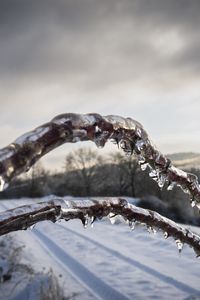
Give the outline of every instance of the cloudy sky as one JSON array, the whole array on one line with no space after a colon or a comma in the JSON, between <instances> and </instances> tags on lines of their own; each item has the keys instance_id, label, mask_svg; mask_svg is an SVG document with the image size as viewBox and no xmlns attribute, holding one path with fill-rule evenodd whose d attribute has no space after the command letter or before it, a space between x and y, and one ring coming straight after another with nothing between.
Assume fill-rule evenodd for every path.
<instances>
[{"instance_id":1,"label":"cloudy sky","mask_svg":"<svg viewBox=\"0 0 200 300\"><path fill-rule=\"evenodd\" d=\"M200 7L200 0L189 0L86 0L0 0L0 103L1 111L0 124L0 144L2 148L21 134L32 129L37 126L48 121L58 114L68 112L76 112L80 113L95 112L105 115L110 114L115 114L132 117L142 123L159 149L166 153L182 151L189 151L200 152ZM63 164L65 154L71 149L70 145L65 145L48 155L44 163L51 167L60 168Z\"/></svg>"}]
</instances>

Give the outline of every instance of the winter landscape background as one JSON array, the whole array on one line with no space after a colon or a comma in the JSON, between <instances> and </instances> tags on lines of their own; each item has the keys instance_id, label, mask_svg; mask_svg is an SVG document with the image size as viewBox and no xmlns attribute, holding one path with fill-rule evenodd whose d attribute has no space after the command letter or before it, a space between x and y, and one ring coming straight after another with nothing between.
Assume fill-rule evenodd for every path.
<instances>
[{"instance_id":1,"label":"winter landscape background","mask_svg":"<svg viewBox=\"0 0 200 300\"><path fill-rule=\"evenodd\" d=\"M172 160L175 166L197 175L200 181L200 141L199 137L200 123L200 79L199 75L200 47L199 31L200 21L200 2L196 0L161 1L157 0L65 0L0 0L0 102L1 106L0 129L0 149L22 134L50 120L56 115L69 112L80 113L96 112L105 115L111 114L132 117L142 123L157 147ZM119 218L113 226L107 219L93 223L95 228L83 228L81 222L75 221L57 223L43 222L31 230L15 232L0 238L0 300L49 299L185 299L200 299L199 277L200 273L199 262L190 248L185 246L180 255L173 240L164 238L161 234L150 233L143 227L139 226L133 231ZM161 190L148 175L148 171L139 168L134 157L126 156L118 150L116 145L109 143L102 149L97 149L91 142L64 145L47 155L25 174L14 179L6 190L0 193L0 211L28 203L48 200L54 195L87 198L101 196L113 196L126 197L130 202L142 207L152 209L200 234L200 218L196 208L191 207L187 197L178 186L169 192L166 184Z\"/></svg>"},{"instance_id":2,"label":"winter landscape background","mask_svg":"<svg viewBox=\"0 0 200 300\"><path fill-rule=\"evenodd\" d=\"M161 299L199 299L200 295L198 278L199 274L198 259L191 248L185 245L181 251L178 243L152 228L136 224L135 228L129 227L121 217L113 216L108 219L97 220L87 226L75 220L53 223L46 221L27 230L8 234L0 238L0 261L1 281L0 290L2 299L152 299L156 298ZM125 198L132 204L145 208L149 208L180 223L199 235L199 214L196 208L192 208L187 195L178 186L168 191L168 183L161 189L157 187L157 183L150 178L147 170L141 170L134 156L125 156L119 152L106 157L88 148L80 148L74 152L70 152L65 158L66 170L61 173L48 173L40 164L36 164L27 174L15 179L1 195L0 212L19 206L36 202L46 201L61 196L66 199L76 196L77 200L82 201L99 196L116 196ZM172 155L181 162L197 160L198 155L194 153ZM193 167L191 171L199 176L199 169Z\"/></svg>"}]
</instances>

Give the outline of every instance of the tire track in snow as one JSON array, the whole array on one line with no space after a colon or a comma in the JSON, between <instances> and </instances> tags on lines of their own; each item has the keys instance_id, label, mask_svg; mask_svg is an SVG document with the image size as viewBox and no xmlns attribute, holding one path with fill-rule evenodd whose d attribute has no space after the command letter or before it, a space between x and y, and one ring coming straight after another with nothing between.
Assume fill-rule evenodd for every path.
<instances>
[{"instance_id":1,"label":"tire track in snow","mask_svg":"<svg viewBox=\"0 0 200 300\"><path fill-rule=\"evenodd\" d=\"M118 300L128 300L129 298L119 292L110 286L90 271L83 265L75 259L60 247L51 239L44 234L41 230L34 229L34 233L40 241L40 243L44 245L46 249L56 260L59 263L66 267L69 272L92 294L100 299L109 300L113 299Z\"/></svg>"},{"instance_id":2,"label":"tire track in snow","mask_svg":"<svg viewBox=\"0 0 200 300\"><path fill-rule=\"evenodd\" d=\"M102 300L109 300L113 299L118 300L129 300L129 298L119 292L110 286L90 271L83 265L80 263L60 247L51 239L39 229L34 228L34 231L30 232L35 235L42 247L60 264L82 285L93 295ZM5 209L9 209L4 203L0 203L0 206ZM54 225L58 226L57 224Z\"/></svg>"},{"instance_id":3,"label":"tire track in snow","mask_svg":"<svg viewBox=\"0 0 200 300\"><path fill-rule=\"evenodd\" d=\"M29 299L29 297L27 292L28 290L26 289L30 287L29 286L28 284L25 288L16 295L14 297L12 300L18 300L25 299ZM17 205L13 206L13 204L17 204L12 200L12 204L11 202L4 204L6 203L0 203L0 212L4 211L8 209L11 209ZM65 266L56 260L56 263L60 265L62 270L62 274L66 273L68 275L70 274L74 281L80 284L80 281L76 278L67 270ZM35 241L38 241L43 250L44 251L49 254L49 250L46 249L48 248L44 246L44 245L38 238L35 234L34 232L35 230L34 228L34 231L29 231L29 235L30 233L34 238ZM95 295L88 290L85 286L81 284L81 285L84 289L90 295L90 299L91 298L95 300L100 298L95 297ZM55 258L52 254L52 261L53 263L55 262Z\"/></svg>"},{"instance_id":4,"label":"tire track in snow","mask_svg":"<svg viewBox=\"0 0 200 300\"><path fill-rule=\"evenodd\" d=\"M85 240L102 249L121 260L149 274L168 284L172 285L176 288L180 290L189 294L200 296L200 291L196 289L191 287L188 285L168 276L161 273L152 268L145 265L134 259L124 255L119 252L108 247L86 236L79 233L60 224L54 224L58 227L61 227L65 230Z\"/></svg>"}]
</instances>

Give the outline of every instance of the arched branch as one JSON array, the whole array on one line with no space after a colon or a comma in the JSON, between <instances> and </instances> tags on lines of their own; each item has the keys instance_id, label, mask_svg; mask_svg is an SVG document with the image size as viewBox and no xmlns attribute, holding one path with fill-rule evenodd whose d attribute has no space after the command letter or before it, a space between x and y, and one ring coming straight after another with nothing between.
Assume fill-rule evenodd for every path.
<instances>
[{"instance_id":1,"label":"arched branch","mask_svg":"<svg viewBox=\"0 0 200 300\"><path fill-rule=\"evenodd\" d=\"M124 198L109 198L81 200L56 198L50 201L27 205L8 210L0 213L0 236L16 230L24 230L32 226L41 221L48 220L55 222L61 219L68 221L74 219L80 219L85 227L88 223L92 223L96 219L100 219L107 216L111 218L115 215L121 215L132 229L136 221L150 228L163 231L165 238L169 236L175 238L179 251L181 251L183 244L187 244L194 249L197 256L200 256L200 237L188 230L178 225L174 222L153 211L137 207L129 203Z\"/></svg>"},{"instance_id":2,"label":"arched branch","mask_svg":"<svg viewBox=\"0 0 200 300\"><path fill-rule=\"evenodd\" d=\"M56 117L50 122L43 125L30 132L26 133L4 148L0 150L0 187L1 191L16 176L26 171L38 160L47 153L57 147L67 142L73 143L79 141L94 141L98 147L103 147L108 140L112 140L117 144L128 154L135 154L142 169L148 166L151 177L158 182L161 188L167 180L170 190L175 183L191 196L191 204L200 208L200 188L196 175L185 172L173 166L170 160L158 151L153 144L141 124L130 118L124 118L117 116L107 116L103 117L97 114L64 114ZM199 256L200 252L200 237L186 229L182 228L174 222L162 216L155 212L136 207L128 203L126 200L117 198L109 199L101 199L75 201L74 199L69 200L59 199L52 201L28 205L4 212L0 214L0 235L1 235L17 230L25 229L43 220L50 220L54 222L59 219L63 219L68 220L78 218L86 225L89 219L101 218L113 214L122 215L132 228L135 221L146 224L150 228L156 228L163 231L166 236L172 236L176 241L180 250L183 243L190 245Z\"/></svg>"},{"instance_id":3,"label":"arched branch","mask_svg":"<svg viewBox=\"0 0 200 300\"><path fill-rule=\"evenodd\" d=\"M10 144L6 147L0 150L0 189L3 190L12 178L26 171L39 159L47 153L57 147L67 142L74 143L78 141L94 141L98 147L103 147L108 140L112 140L116 143L128 154L134 154L138 157L138 161L142 168L148 167L150 176L157 181L161 188L167 180L170 189L175 185L180 186L184 191L190 195L192 207L196 205L200 209L200 186L198 182L197 177L193 174L185 172L173 166L170 160L158 151L152 143L142 125L136 121L130 118L125 118L117 116L102 116L98 114L64 114L56 117L50 122L43 125L23 135Z\"/></svg>"}]
</instances>

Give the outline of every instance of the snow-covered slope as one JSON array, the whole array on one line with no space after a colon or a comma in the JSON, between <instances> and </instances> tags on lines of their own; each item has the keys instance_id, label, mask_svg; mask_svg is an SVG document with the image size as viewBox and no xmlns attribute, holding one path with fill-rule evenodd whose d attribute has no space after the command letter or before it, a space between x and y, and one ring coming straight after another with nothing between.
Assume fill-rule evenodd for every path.
<instances>
[{"instance_id":1,"label":"snow-covered slope","mask_svg":"<svg viewBox=\"0 0 200 300\"><path fill-rule=\"evenodd\" d=\"M15 238L26 246L25 251L24 261L29 263L38 270L52 268L55 274L60 277L60 281L66 292L67 293L78 292L76 299L120 299L200 299L200 260L195 258L193 251L188 247L185 246L181 255L178 252L174 241L169 239L165 240L161 234L149 234L147 231L140 227L131 232L129 228L123 224L111 225L108 221L95 222L94 227L85 229L83 227L79 221L72 221L68 222L62 221L59 223L44 222L36 225L35 229L14 233ZM21 200L6 200L0 202L0 210L13 207L17 205L22 205L30 201L29 199L23 199Z\"/></svg>"}]
</instances>

